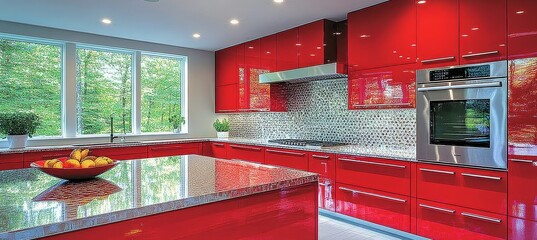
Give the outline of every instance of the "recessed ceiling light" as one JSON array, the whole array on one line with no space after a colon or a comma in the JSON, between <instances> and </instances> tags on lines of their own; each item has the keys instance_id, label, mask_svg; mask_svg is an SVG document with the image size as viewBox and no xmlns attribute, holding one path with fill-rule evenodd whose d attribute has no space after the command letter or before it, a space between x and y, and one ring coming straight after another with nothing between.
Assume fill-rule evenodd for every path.
<instances>
[{"instance_id":1,"label":"recessed ceiling light","mask_svg":"<svg viewBox=\"0 0 537 240\"><path fill-rule=\"evenodd\" d=\"M282 3L285 1L283 0L272 0L276 3Z\"/></svg>"},{"instance_id":2,"label":"recessed ceiling light","mask_svg":"<svg viewBox=\"0 0 537 240\"><path fill-rule=\"evenodd\" d=\"M194 33L192 36L195 38L199 38L202 36L198 33Z\"/></svg>"},{"instance_id":3,"label":"recessed ceiling light","mask_svg":"<svg viewBox=\"0 0 537 240\"><path fill-rule=\"evenodd\" d=\"M231 19L230 22L231 24L235 25L239 24L239 20L235 19Z\"/></svg>"},{"instance_id":4,"label":"recessed ceiling light","mask_svg":"<svg viewBox=\"0 0 537 240\"><path fill-rule=\"evenodd\" d=\"M101 21L102 23L106 24L110 24L113 22L111 20L107 18L103 18Z\"/></svg>"}]
</instances>

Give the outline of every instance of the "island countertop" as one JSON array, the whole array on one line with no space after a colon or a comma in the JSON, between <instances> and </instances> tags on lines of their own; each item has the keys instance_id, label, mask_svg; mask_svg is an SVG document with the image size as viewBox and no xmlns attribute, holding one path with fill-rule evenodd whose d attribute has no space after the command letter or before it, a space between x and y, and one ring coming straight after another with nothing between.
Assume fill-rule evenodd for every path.
<instances>
[{"instance_id":1,"label":"island countertop","mask_svg":"<svg viewBox=\"0 0 537 240\"><path fill-rule=\"evenodd\" d=\"M80 182L69 182L49 176L35 169L25 169L6 171L0 171L0 239L30 239L53 235L151 215L275 190L315 182L319 179L316 174L284 168L268 166L235 160L225 160L195 155L178 156L124 161L113 169L92 180Z\"/></svg>"}]
</instances>

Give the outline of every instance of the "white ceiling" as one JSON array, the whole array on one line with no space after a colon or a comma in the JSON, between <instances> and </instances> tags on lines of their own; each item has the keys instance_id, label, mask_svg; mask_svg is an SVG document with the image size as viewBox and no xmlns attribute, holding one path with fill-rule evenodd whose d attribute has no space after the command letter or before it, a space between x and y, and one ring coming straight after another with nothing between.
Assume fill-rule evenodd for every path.
<instances>
[{"instance_id":1,"label":"white ceiling","mask_svg":"<svg viewBox=\"0 0 537 240\"><path fill-rule=\"evenodd\" d=\"M336 21L346 19L346 13L376 4L387 0L286 0L281 4L277 4L270 0L161 0L155 3L139 0L0 0L0 20L36 25L103 35L198 49L207 50L215 50L264 36L323 18L331 19ZM111 18L113 24L105 25L100 22L103 17ZM233 26L228 22L233 18L241 20L239 25ZM196 32L200 32L202 38L194 39L191 35Z\"/></svg>"}]
</instances>

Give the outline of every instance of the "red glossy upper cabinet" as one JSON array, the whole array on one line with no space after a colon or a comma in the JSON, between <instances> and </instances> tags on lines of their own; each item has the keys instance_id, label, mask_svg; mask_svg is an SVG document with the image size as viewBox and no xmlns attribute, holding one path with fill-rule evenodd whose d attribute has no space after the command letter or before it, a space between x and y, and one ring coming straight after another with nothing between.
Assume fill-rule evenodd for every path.
<instances>
[{"instance_id":1,"label":"red glossy upper cabinet","mask_svg":"<svg viewBox=\"0 0 537 240\"><path fill-rule=\"evenodd\" d=\"M347 20L336 23L336 34L335 32L336 40L337 64L338 67L337 70L340 73L348 73L348 27Z\"/></svg>"},{"instance_id":2,"label":"red glossy upper cabinet","mask_svg":"<svg viewBox=\"0 0 537 240\"><path fill-rule=\"evenodd\" d=\"M458 0L429 0L425 1L416 1L417 7L417 47L417 52L419 68L429 68L454 65L458 65L459 61L459 7Z\"/></svg>"},{"instance_id":3,"label":"red glossy upper cabinet","mask_svg":"<svg viewBox=\"0 0 537 240\"><path fill-rule=\"evenodd\" d=\"M245 58L245 68L244 72L246 81L247 88L244 90L247 95L248 109L252 111L270 111L271 92L270 91L271 86L268 84L259 84L259 75L270 71L261 68L261 40L257 39L244 44Z\"/></svg>"},{"instance_id":4,"label":"red glossy upper cabinet","mask_svg":"<svg viewBox=\"0 0 537 240\"><path fill-rule=\"evenodd\" d=\"M294 28L288 30L277 33L277 71L282 71L294 69L298 68L299 65L298 61L299 61L298 53L300 44L298 38L298 28Z\"/></svg>"},{"instance_id":5,"label":"red glossy upper cabinet","mask_svg":"<svg viewBox=\"0 0 537 240\"><path fill-rule=\"evenodd\" d=\"M234 47L230 47L215 52L215 76L216 86L219 86L232 84L236 84L238 80L238 71L236 67L237 63L237 59L236 50Z\"/></svg>"},{"instance_id":6,"label":"red glossy upper cabinet","mask_svg":"<svg viewBox=\"0 0 537 240\"><path fill-rule=\"evenodd\" d=\"M334 62L336 61L336 39L334 33L336 29L336 26L334 22L326 20L320 20L300 26L299 29L299 68L324 64Z\"/></svg>"},{"instance_id":7,"label":"red glossy upper cabinet","mask_svg":"<svg viewBox=\"0 0 537 240\"><path fill-rule=\"evenodd\" d=\"M509 59L515 59L533 57L537 57L537 1L529 0L508 0L508 7L507 15L508 19L508 49Z\"/></svg>"},{"instance_id":8,"label":"red glossy upper cabinet","mask_svg":"<svg viewBox=\"0 0 537 240\"><path fill-rule=\"evenodd\" d=\"M415 64L408 64L397 66L387 67L368 70L356 71L349 72L348 83L348 94L349 110L362 109L391 108L415 108L415 92L416 85L415 70Z\"/></svg>"},{"instance_id":9,"label":"red glossy upper cabinet","mask_svg":"<svg viewBox=\"0 0 537 240\"><path fill-rule=\"evenodd\" d=\"M278 35L274 34L261 38L260 41L260 67L261 71L266 72L275 72L277 68L277 36Z\"/></svg>"},{"instance_id":10,"label":"red glossy upper cabinet","mask_svg":"<svg viewBox=\"0 0 537 240\"><path fill-rule=\"evenodd\" d=\"M348 52L349 70L355 70L366 69L410 63L416 62L416 7L415 0L393 0L353 12L348 14Z\"/></svg>"},{"instance_id":11,"label":"red glossy upper cabinet","mask_svg":"<svg viewBox=\"0 0 537 240\"><path fill-rule=\"evenodd\" d=\"M465 64L503 60L507 58L507 31L506 0L459 0L460 4L460 56L461 54L460 64Z\"/></svg>"},{"instance_id":12,"label":"red glossy upper cabinet","mask_svg":"<svg viewBox=\"0 0 537 240\"><path fill-rule=\"evenodd\" d=\"M215 90L215 113L225 113L236 112L238 108L238 99L239 93L238 84L230 84L232 85L217 86Z\"/></svg>"}]
</instances>

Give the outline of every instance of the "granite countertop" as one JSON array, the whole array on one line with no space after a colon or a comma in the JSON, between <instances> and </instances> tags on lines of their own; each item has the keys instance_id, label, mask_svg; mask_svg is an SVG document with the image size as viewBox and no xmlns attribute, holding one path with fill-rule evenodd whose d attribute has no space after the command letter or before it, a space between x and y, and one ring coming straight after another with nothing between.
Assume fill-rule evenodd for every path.
<instances>
[{"instance_id":1,"label":"granite countertop","mask_svg":"<svg viewBox=\"0 0 537 240\"><path fill-rule=\"evenodd\" d=\"M378 147L370 146L348 145L333 147L317 148L285 145L273 143L270 143L265 139L231 138L227 139L222 139L214 138L209 141L231 143L272 147L291 149L309 151L321 152L339 154L358 155L356 156L375 157L386 158L398 160L411 161L416 161L416 156L415 147Z\"/></svg>"},{"instance_id":2,"label":"granite countertop","mask_svg":"<svg viewBox=\"0 0 537 240\"><path fill-rule=\"evenodd\" d=\"M275 167L240 161L223 160L195 155L188 155L137 160L123 161L116 167L95 179L82 182L71 182L58 179L45 174L35 169L23 169L0 172L0 239L30 239L42 237L160 213L254 194L314 182L318 180L317 174L284 168Z\"/></svg>"}]
</instances>

